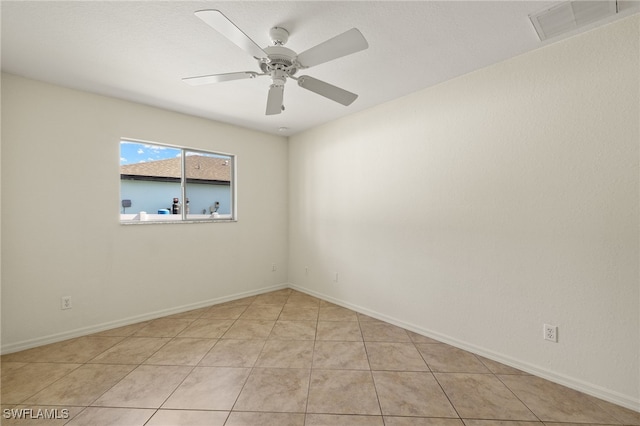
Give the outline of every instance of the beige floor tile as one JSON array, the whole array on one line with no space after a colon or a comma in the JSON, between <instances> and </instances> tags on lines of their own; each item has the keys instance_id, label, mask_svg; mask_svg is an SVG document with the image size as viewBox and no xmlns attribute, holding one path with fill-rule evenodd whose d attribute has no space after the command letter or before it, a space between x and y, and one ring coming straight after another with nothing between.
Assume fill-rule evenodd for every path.
<instances>
[{"instance_id":1,"label":"beige floor tile","mask_svg":"<svg viewBox=\"0 0 640 426\"><path fill-rule=\"evenodd\" d=\"M293 305L286 304L280 314L278 320L309 321L317 321L318 317L319 309L318 307L300 307Z\"/></svg>"},{"instance_id":2,"label":"beige floor tile","mask_svg":"<svg viewBox=\"0 0 640 426\"><path fill-rule=\"evenodd\" d=\"M597 400L597 405L601 407L605 411L610 414L618 420L625 425L632 425L636 426L640 425L640 412L631 410L608 402L601 400Z\"/></svg>"},{"instance_id":3,"label":"beige floor tile","mask_svg":"<svg viewBox=\"0 0 640 426\"><path fill-rule=\"evenodd\" d=\"M605 411L598 404L599 400L590 396L534 376L510 375L498 375L499 379L524 402L537 417L544 422L593 423L612 424L619 423L613 416Z\"/></svg>"},{"instance_id":4,"label":"beige floor tile","mask_svg":"<svg viewBox=\"0 0 640 426\"><path fill-rule=\"evenodd\" d=\"M490 373L490 370L472 353L444 344L416 344L417 348L432 371L437 372L482 373Z\"/></svg>"},{"instance_id":5,"label":"beige floor tile","mask_svg":"<svg viewBox=\"0 0 640 426\"><path fill-rule=\"evenodd\" d=\"M196 319L189 326L179 333L178 337L204 338L211 339L220 337L231 327L235 320L205 319Z\"/></svg>"},{"instance_id":6,"label":"beige floor tile","mask_svg":"<svg viewBox=\"0 0 640 426\"><path fill-rule=\"evenodd\" d=\"M178 313L170 315L163 317L163 319L197 319L207 312L212 307L208 306L206 307L200 308L188 311Z\"/></svg>"},{"instance_id":7,"label":"beige floor tile","mask_svg":"<svg viewBox=\"0 0 640 426\"><path fill-rule=\"evenodd\" d=\"M434 373L436 378L442 387L457 411L461 418L478 419L513 420L535 421L539 419L499 380L493 374L445 373Z\"/></svg>"},{"instance_id":8,"label":"beige floor tile","mask_svg":"<svg viewBox=\"0 0 640 426\"><path fill-rule=\"evenodd\" d=\"M258 368L254 368L236 402L233 411L290 412L304 413L307 400L307 392L309 385L309 369Z\"/></svg>"},{"instance_id":9,"label":"beige floor tile","mask_svg":"<svg viewBox=\"0 0 640 426\"><path fill-rule=\"evenodd\" d=\"M186 410L166 410L162 409L157 411L145 426L223 426L229 414L227 411L208 411Z\"/></svg>"},{"instance_id":10,"label":"beige floor tile","mask_svg":"<svg viewBox=\"0 0 640 426\"><path fill-rule=\"evenodd\" d=\"M348 414L381 415L380 409L372 377L370 371L340 370L329 370L313 369L311 376L311 382L309 388L309 399L307 407L307 413Z\"/></svg>"},{"instance_id":11,"label":"beige floor tile","mask_svg":"<svg viewBox=\"0 0 640 426\"><path fill-rule=\"evenodd\" d=\"M363 322L370 322L385 323L382 321L367 315L361 313L357 313L358 321Z\"/></svg>"},{"instance_id":12,"label":"beige floor tile","mask_svg":"<svg viewBox=\"0 0 640 426\"><path fill-rule=\"evenodd\" d=\"M268 340L264 346L262 351L255 365L257 367L286 368L311 368L314 348L314 342L306 340L301 341L295 340Z\"/></svg>"},{"instance_id":13,"label":"beige floor tile","mask_svg":"<svg viewBox=\"0 0 640 426\"><path fill-rule=\"evenodd\" d=\"M422 335L417 333L406 330L410 338L413 343L424 343L435 344L442 343L442 342Z\"/></svg>"},{"instance_id":14,"label":"beige floor tile","mask_svg":"<svg viewBox=\"0 0 640 426\"><path fill-rule=\"evenodd\" d=\"M436 418L416 417L402 417L384 416L385 426L464 426L464 423L459 419Z\"/></svg>"},{"instance_id":15,"label":"beige floor tile","mask_svg":"<svg viewBox=\"0 0 640 426\"><path fill-rule=\"evenodd\" d=\"M315 345L313 363L313 368L330 369L369 370L370 366L364 344L363 342L320 341L316 341Z\"/></svg>"},{"instance_id":16,"label":"beige floor tile","mask_svg":"<svg viewBox=\"0 0 640 426\"><path fill-rule=\"evenodd\" d=\"M85 364L71 372L33 396L24 401L24 404L85 406L89 405L105 392L117 383L136 367L129 365L117 365Z\"/></svg>"},{"instance_id":17,"label":"beige floor tile","mask_svg":"<svg viewBox=\"0 0 640 426\"><path fill-rule=\"evenodd\" d=\"M25 366L30 365L29 363L21 362L13 362L4 361L0 362L0 373L2 378L4 378L6 374L7 374L12 371L16 370Z\"/></svg>"},{"instance_id":18,"label":"beige floor tile","mask_svg":"<svg viewBox=\"0 0 640 426\"><path fill-rule=\"evenodd\" d=\"M322 414L307 414L305 426L385 426L382 416L356 415L344 415Z\"/></svg>"},{"instance_id":19,"label":"beige floor tile","mask_svg":"<svg viewBox=\"0 0 640 426\"><path fill-rule=\"evenodd\" d=\"M541 422L527 421L519 421L497 420L487 420L467 419L463 419L466 426L545 426L545 424ZM569 424L557 425L560 426L570 426ZM584 424L580 426L590 426L588 425ZM547 423L546 426L550 426Z\"/></svg>"},{"instance_id":20,"label":"beige floor tile","mask_svg":"<svg viewBox=\"0 0 640 426\"><path fill-rule=\"evenodd\" d=\"M406 330L402 328L389 324L381 322L365 321L360 324L365 342L366 341L395 342L412 342Z\"/></svg>"},{"instance_id":21,"label":"beige floor tile","mask_svg":"<svg viewBox=\"0 0 640 426\"><path fill-rule=\"evenodd\" d=\"M289 293L282 293L275 292L271 293L268 293L256 296L251 305L253 306L258 305L279 305L281 309L287 301L289 297Z\"/></svg>"},{"instance_id":22,"label":"beige floor tile","mask_svg":"<svg viewBox=\"0 0 640 426\"><path fill-rule=\"evenodd\" d=\"M200 362L199 366L239 367L252 367L255 363L262 350L266 341L264 340L244 340L224 339L218 341L215 345L204 357Z\"/></svg>"},{"instance_id":23,"label":"beige floor tile","mask_svg":"<svg viewBox=\"0 0 640 426\"><path fill-rule=\"evenodd\" d=\"M138 409L116 408L88 407L68 423L69 426L94 426L98 425L103 426L143 426L156 410L151 409Z\"/></svg>"},{"instance_id":24,"label":"beige floor tile","mask_svg":"<svg viewBox=\"0 0 640 426\"><path fill-rule=\"evenodd\" d=\"M133 337L128 337L88 362L93 363L116 364L139 364L143 362L171 340L170 338Z\"/></svg>"},{"instance_id":25,"label":"beige floor tile","mask_svg":"<svg viewBox=\"0 0 640 426\"><path fill-rule=\"evenodd\" d=\"M429 371L429 369L416 348L413 343L385 342L367 342L365 343L370 366L372 370L418 371Z\"/></svg>"},{"instance_id":26,"label":"beige floor tile","mask_svg":"<svg viewBox=\"0 0 640 426\"><path fill-rule=\"evenodd\" d=\"M247 368L213 367L195 367L193 370L163 405L162 408L169 409L212 410L231 410L251 370Z\"/></svg>"},{"instance_id":27,"label":"beige floor tile","mask_svg":"<svg viewBox=\"0 0 640 426\"><path fill-rule=\"evenodd\" d=\"M225 426L305 426L305 418L304 414L298 413L284 413L236 412L232 412Z\"/></svg>"},{"instance_id":28,"label":"beige floor tile","mask_svg":"<svg viewBox=\"0 0 640 426\"><path fill-rule=\"evenodd\" d=\"M431 373L425 372L398 372L376 371L372 373L384 416L413 416L458 418L457 414L439 385Z\"/></svg>"},{"instance_id":29,"label":"beige floor tile","mask_svg":"<svg viewBox=\"0 0 640 426\"><path fill-rule=\"evenodd\" d=\"M225 339L266 339L271 332L275 324L275 321L257 320L244 320L238 319L222 337Z\"/></svg>"},{"instance_id":30,"label":"beige floor tile","mask_svg":"<svg viewBox=\"0 0 640 426\"><path fill-rule=\"evenodd\" d=\"M143 365L138 367L100 397L91 405L98 406L132 408L158 408L178 386L191 371L191 367L183 366L152 366Z\"/></svg>"},{"instance_id":31,"label":"beige floor tile","mask_svg":"<svg viewBox=\"0 0 640 426\"><path fill-rule=\"evenodd\" d=\"M92 336L103 337L113 336L118 337L128 337L132 335L136 332L148 325L150 321L142 322L120 327L115 328L92 334Z\"/></svg>"},{"instance_id":32,"label":"beige floor tile","mask_svg":"<svg viewBox=\"0 0 640 426\"><path fill-rule=\"evenodd\" d=\"M315 340L317 323L314 321L287 321L277 320L268 339L293 340Z\"/></svg>"},{"instance_id":33,"label":"beige floor tile","mask_svg":"<svg viewBox=\"0 0 640 426\"><path fill-rule=\"evenodd\" d=\"M7 354L5 354L0 357L1 363L10 362L46 362L38 358L42 356L52 356L47 353L53 350L62 342L41 346L20 351Z\"/></svg>"},{"instance_id":34,"label":"beige floor tile","mask_svg":"<svg viewBox=\"0 0 640 426\"><path fill-rule=\"evenodd\" d=\"M240 315L239 319L246 320L277 320L282 310L282 305L260 305L252 304Z\"/></svg>"},{"instance_id":35,"label":"beige floor tile","mask_svg":"<svg viewBox=\"0 0 640 426\"><path fill-rule=\"evenodd\" d=\"M350 321L318 321L316 339L321 340L348 341L363 341L361 330L358 322Z\"/></svg>"},{"instance_id":36,"label":"beige floor tile","mask_svg":"<svg viewBox=\"0 0 640 426\"><path fill-rule=\"evenodd\" d=\"M541 422L540 425L549 426L612 426L610 425L601 424L589 423L571 423L567 422L567 423L563 422L561 423L553 422ZM523 426L528 426L523 423L522 421ZM625 424L626 426L626 423L619 423L621 424Z\"/></svg>"},{"instance_id":37,"label":"beige floor tile","mask_svg":"<svg viewBox=\"0 0 640 426\"><path fill-rule=\"evenodd\" d=\"M306 307L310 307L315 308L319 307L320 303L319 299L312 296L301 294L291 294L286 303L284 307L300 307L298 308Z\"/></svg>"},{"instance_id":38,"label":"beige floor tile","mask_svg":"<svg viewBox=\"0 0 640 426\"><path fill-rule=\"evenodd\" d=\"M346 308L337 306L324 306L319 308L319 321L357 321L358 319L356 312Z\"/></svg>"},{"instance_id":39,"label":"beige floor tile","mask_svg":"<svg viewBox=\"0 0 640 426\"><path fill-rule=\"evenodd\" d=\"M234 319L232 320L238 319L243 312L247 309L247 306L215 306L211 308L201 316L202 319Z\"/></svg>"},{"instance_id":40,"label":"beige floor tile","mask_svg":"<svg viewBox=\"0 0 640 426\"><path fill-rule=\"evenodd\" d=\"M144 327L137 331L133 336L140 337L174 337L188 327L193 321L192 319L166 319L162 318L151 321Z\"/></svg>"},{"instance_id":41,"label":"beige floor tile","mask_svg":"<svg viewBox=\"0 0 640 426\"><path fill-rule=\"evenodd\" d=\"M3 362L11 361L28 362L50 362L73 363L84 363L115 345L123 339L123 337L103 337L85 336L35 348L7 355L2 358Z\"/></svg>"},{"instance_id":42,"label":"beige floor tile","mask_svg":"<svg viewBox=\"0 0 640 426\"><path fill-rule=\"evenodd\" d=\"M144 364L167 365L197 365L218 340L214 339L206 339L186 338L176 337L160 349L144 362Z\"/></svg>"},{"instance_id":43,"label":"beige floor tile","mask_svg":"<svg viewBox=\"0 0 640 426\"><path fill-rule=\"evenodd\" d=\"M1 400L3 404L18 404L22 402L61 378L65 376L81 366L81 364L43 363L37 363L27 364L19 368L10 370L5 373L3 361L3 368L1 394Z\"/></svg>"},{"instance_id":44,"label":"beige floor tile","mask_svg":"<svg viewBox=\"0 0 640 426\"><path fill-rule=\"evenodd\" d=\"M484 357L476 356L492 373L497 374L509 374L530 375L525 372L498 362L494 361Z\"/></svg>"}]
</instances>

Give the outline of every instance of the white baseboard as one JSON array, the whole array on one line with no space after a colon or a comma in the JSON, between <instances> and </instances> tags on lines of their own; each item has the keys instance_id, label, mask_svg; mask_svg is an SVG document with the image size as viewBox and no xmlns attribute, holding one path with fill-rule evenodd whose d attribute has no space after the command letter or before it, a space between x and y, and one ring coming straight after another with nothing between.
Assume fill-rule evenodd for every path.
<instances>
[{"instance_id":1,"label":"white baseboard","mask_svg":"<svg viewBox=\"0 0 640 426\"><path fill-rule=\"evenodd\" d=\"M520 370L533 375L584 393L614 404L640 412L640 402L632 397L589 383L521 361L457 339L434 331L423 328L366 308L334 298L330 296L289 283L289 287L293 289L350 309L363 314L386 322L464 350Z\"/></svg>"},{"instance_id":2,"label":"white baseboard","mask_svg":"<svg viewBox=\"0 0 640 426\"><path fill-rule=\"evenodd\" d=\"M247 297L287 288L289 286L286 283L278 285L216 298L203 301L134 316L119 320L94 325L54 334L7 344L3 344L0 351L3 355L44 345L54 343L111 329L188 311Z\"/></svg>"}]
</instances>

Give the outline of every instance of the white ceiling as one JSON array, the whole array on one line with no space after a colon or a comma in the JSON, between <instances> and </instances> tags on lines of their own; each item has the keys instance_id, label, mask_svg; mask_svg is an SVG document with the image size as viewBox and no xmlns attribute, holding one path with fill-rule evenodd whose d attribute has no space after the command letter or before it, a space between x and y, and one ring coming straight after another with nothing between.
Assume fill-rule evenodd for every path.
<instances>
[{"instance_id":1,"label":"white ceiling","mask_svg":"<svg viewBox=\"0 0 640 426\"><path fill-rule=\"evenodd\" d=\"M279 1L198 1L63 1L40 2L2 0L1 6L2 71L64 86L129 100L276 134L289 135L405 95L557 41L540 42L528 16L560 2L553 1ZM281 115L265 116L266 97L271 80L267 77L192 87L180 81L184 77L240 71L259 71L256 61L195 16L193 12L204 9L219 9L258 44L265 47L271 43L267 31L274 26L284 27L291 33L287 47L299 53L353 27L357 27L369 42L369 49L308 69L303 73L359 94L359 98L348 108L296 86L296 81L287 81L284 98L285 110ZM598 25L638 12L639 2L620 1L618 15Z\"/></svg>"}]
</instances>

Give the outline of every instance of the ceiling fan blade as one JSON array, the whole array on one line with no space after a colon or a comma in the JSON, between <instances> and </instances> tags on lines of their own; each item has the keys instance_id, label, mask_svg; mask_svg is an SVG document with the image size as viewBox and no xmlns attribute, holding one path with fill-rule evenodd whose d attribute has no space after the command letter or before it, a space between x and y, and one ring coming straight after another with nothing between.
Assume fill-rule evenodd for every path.
<instances>
[{"instance_id":1,"label":"ceiling fan blade","mask_svg":"<svg viewBox=\"0 0 640 426\"><path fill-rule=\"evenodd\" d=\"M368 44L365 38L357 28L353 28L324 42L301 53L296 57L299 64L306 68L333 60L368 48Z\"/></svg>"},{"instance_id":2,"label":"ceiling fan blade","mask_svg":"<svg viewBox=\"0 0 640 426\"><path fill-rule=\"evenodd\" d=\"M284 86L274 84L269 88L266 110L266 115L273 115L280 114L282 111Z\"/></svg>"},{"instance_id":3,"label":"ceiling fan blade","mask_svg":"<svg viewBox=\"0 0 640 426\"><path fill-rule=\"evenodd\" d=\"M298 77L298 84L299 86L325 97L341 104L347 106L354 102L357 99L358 95L345 90L309 76L305 76Z\"/></svg>"},{"instance_id":4,"label":"ceiling fan blade","mask_svg":"<svg viewBox=\"0 0 640 426\"><path fill-rule=\"evenodd\" d=\"M221 12L218 10L203 10L195 12L195 15L239 47L247 52L254 57L260 59L268 59L267 53L261 48L250 38Z\"/></svg>"},{"instance_id":5,"label":"ceiling fan blade","mask_svg":"<svg viewBox=\"0 0 640 426\"><path fill-rule=\"evenodd\" d=\"M219 74L183 78L182 81L190 85L195 86L228 81L243 79L254 78L261 75L255 72L246 71L248 72L239 72Z\"/></svg>"}]
</instances>

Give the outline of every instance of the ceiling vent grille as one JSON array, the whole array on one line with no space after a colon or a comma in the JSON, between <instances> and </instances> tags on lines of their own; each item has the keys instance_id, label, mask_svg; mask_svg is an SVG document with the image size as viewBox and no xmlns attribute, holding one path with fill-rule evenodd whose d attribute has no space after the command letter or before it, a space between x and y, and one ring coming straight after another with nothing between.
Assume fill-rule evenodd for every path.
<instances>
[{"instance_id":1,"label":"ceiling vent grille","mask_svg":"<svg viewBox=\"0 0 640 426\"><path fill-rule=\"evenodd\" d=\"M574 30L610 16L615 15L618 11L616 0L588 0L584 1L568 1L528 16L536 30L540 40L544 41L551 38Z\"/></svg>"}]
</instances>

